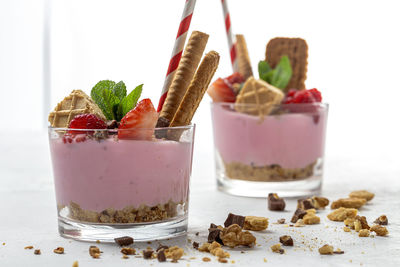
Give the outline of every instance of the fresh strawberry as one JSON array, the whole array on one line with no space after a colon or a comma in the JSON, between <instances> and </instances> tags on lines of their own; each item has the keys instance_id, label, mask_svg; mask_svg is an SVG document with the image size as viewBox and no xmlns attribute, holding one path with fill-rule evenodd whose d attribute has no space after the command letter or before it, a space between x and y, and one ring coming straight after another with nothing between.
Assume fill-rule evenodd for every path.
<instances>
[{"instance_id":1,"label":"fresh strawberry","mask_svg":"<svg viewBox=\"0 0 400 267\"><path fill-rule=\"evenodd\" d=\"M315 88L312 89L306 90L300 90L290 89L287 94L286 97L283 102L285 104L306 103L322 102L322 97L320 92Z\"/></svg>"},{"instance_id":2,"label":"fresh strawberry","mask_svg":"<svg viewBox=\"0 0 400 267\"><path fill-rule=\"evenodd\" d=\"M107 127L106 123L95 115L93 114L82 114L75 116L71 121L69 125L69 128L76 129L106 129ZM73 135L84 133L86 132L80 131L75 131L71 130L67 132ZM88 130L87 134L91 133Z\"/></svg>"},{"instance_id":3,"label":"fresh strawberry","mask_svg":"<svg viewBox=\"0 0 400 267\"><path fill-rule=\"evenodd\" d=\"M222 78L218 78L216 81L211 84L207 91L211 98L212 98L213 102L235 102L236 98L236 96L234 92L230 86L228 86L226 82Z\"/></svg>"},{"instance_id":4,"label":"fresh strawberry","mask_svg":"<svg viewBox=\"0 0 400 267\"><path fill-rule=\"evenodd\" d=\"M225 78L225 80L228 84L229 85L231 86L236 83L240 84L246 81L244 80L243 76L240 73L236 72L231 75Z\"/></svg>"},{"instance_id":5,"label":"fresh strawberry","mask_svg":"<svg viewBox=\"0 0 400 267\"><path fill-rule=\"evenodd\" d=\"M135 108L129 111L121 120L120 125L118 128L118 138L121 139L151 140L155 125L157 121L158 115L150 99L144 99L138 103Z\"/></svg>"}]
</instances>

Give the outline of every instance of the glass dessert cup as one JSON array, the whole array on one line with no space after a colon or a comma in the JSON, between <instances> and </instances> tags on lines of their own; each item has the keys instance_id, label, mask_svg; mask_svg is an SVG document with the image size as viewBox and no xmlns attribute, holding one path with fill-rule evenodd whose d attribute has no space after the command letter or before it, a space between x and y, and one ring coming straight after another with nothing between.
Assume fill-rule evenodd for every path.
<instances>
[{"instance_id":1,"label":"glass dessert cup","mask_svg":"<svg viewBox=\"0 0 400 267\"><path fill-rule=\"evenodd\" d=\"M212 103L211 110L213 125L217 184L219 190L235 195L251 197L266 197L271 191L285 197L295 197L315 194L319 193L322 185L324 153L328 108L328 104L318 103L296 104L284 104L273 106L268 116L260 115L256 104Z\"/></svg>"},{"instance_id":2,"label":"glass dessert cup","mask_svg":"<svg viewBox=\"0 0 400 267\"><path fill-rule=\"evenodd\" d=\"M139 136L143 134L154 133L159 139L154 137L150 140L136 140L118 139L118 129L86 130L79 130L73 129L73 139L68 133L69 129L54 128L50 127L48 131L54 178L58 216L59 232L61 236L86 241L93 241L114 242L114 238L124 236L132 236L136 241L159 240L184 235L187 230L189 194L189 182L191 174L193 146L195 126L148 129L121 130L134 132Z\"/></svg>"}]
</instances>

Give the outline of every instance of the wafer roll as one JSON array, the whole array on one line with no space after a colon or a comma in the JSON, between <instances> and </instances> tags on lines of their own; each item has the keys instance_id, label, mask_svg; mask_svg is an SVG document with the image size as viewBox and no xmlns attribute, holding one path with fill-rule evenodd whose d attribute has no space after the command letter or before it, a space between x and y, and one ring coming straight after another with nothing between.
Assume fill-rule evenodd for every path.
<instances>
[{"instance_id":1,"label":"wafer roll","mask_svg":"<svg viewBox=\"0 0 400 267\"><path fill-rule=\"evenodd\" d=\"M209 37L207 34L197 31L193 31L189 39L187 44L183 55L181 59L177 70L175 74L162 109L160 113L160 117L162 117L168 121L172 121L173 118L190 83L194 75L202 56ZM159 122L156 126L162 127Z\"/></svg>"},{"instance_id":2,"label":"wafer roll","mask_svg":"<svg viewBox=\"0 0 400 267\"><path fill-rule=\"evenodd\" d=\"M305 82L307 73L307 69L308 47L306 41L300 38L288 38L279 37L270 40L266 47L266 60L272 68L275 68L278 63L283 55L287 55L289 58L293 72L290 81L285 89L296 89L300 90L305 89Z\"/></svg>"},{"instance_id":3,"label":"wafer roll","mask_svg":"<svg viewBox=\"0 0 400 267\"><path fill-rule=\"evenodd\" d=\"M254 75L253 74L252 69L248 52L247 45L245 40L244 35L239 34L237 35L236 36L236 48L238 68L239 73L246 79Z\"/></svg>"},{"instance_id":4,"label":"wafer roll","mask_svg":"<svg viewBox=\"0 0 400 267\"><path fill-rule=\"evenodd\" d=\"M219 62L219 55L216 51L211 51L206 54L199 67L193 79L190 84L188 89L184 96L180 105L170 125L171 127L178 126L182 126L189 125L193 117L195 112L199 105L203 97L218 66Z\"/></svg>"}]
</instances>

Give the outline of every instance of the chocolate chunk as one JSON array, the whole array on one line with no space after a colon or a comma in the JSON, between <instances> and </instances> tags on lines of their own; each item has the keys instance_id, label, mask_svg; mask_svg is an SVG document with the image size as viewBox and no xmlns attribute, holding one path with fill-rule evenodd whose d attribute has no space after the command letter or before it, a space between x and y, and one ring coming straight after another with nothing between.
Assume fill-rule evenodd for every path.
<instances>
[{"instance_id":1,"label":"chocolate chunk","mask_svg":"<svg viewBox=\"0 0 400 267\"><path fill-rule=\"evenodd\" d=\"M196 232L195 235L198 236L199 236L199 232Z\"/></svg>"},{"instance_id":2,"label":"chocolate chunk","mask_svg":"<svg viewBox=\"0 0 400 267\"><path fill-rule=\"evenodd\" d=\"M134 239L131 237L127 236L123 236L123 237L116 238L114 239L117 244L121 246L126 246L130 245L134 243Z\"/></svg>"},{"instance_id":3,"label":"chocolate chunk","mask_svg":"<svg viewBox=\"0 0 400 267\"><path fill-rule=\"evenodd\" d=\"M41 255L41 250L39 249L35 249L34 252L35 255Z\"/></svg>"},{"instance_id":4,"label":"chocolate chunk","mask_svg":"<svg viewBox=\"0 0 400 267\"><path fill-rule=\"evenodd\" d=\"M227 218L224 223L224 226L227 227L228 227L233 224L237 224L238 225L242 228L243 228L245 220L245 217L243 216L237 215L230 213L229 213Z\"/></svg>"},{"instance_id":5,"label":"chocolate chunk","mask_svg":"<svg viewBox=\"0 0 400 267\"><path fill-rule=\"evenodd\" d=\"M160 251L162 249L168 249L169 247L165 245L159 244L159 246L156 250L156 252Z\"/></svg>"},{"instance_id":6,"label":"chocolate chunk","mask_svg":"<svg viewBox=\"0 0 400 267\"><path fill-rule=\"evenodd\" d=\"M115 120L111 120L106 122L107 128L108 129L115 129L119 127L119 123Z\"/></svg>"},{"instance_id":7,"label":"chocolate chunk","mask_svg":"<svg viewBox=\"0 0 400 267\"><path fill-rule=\"evenodd\" d=\"M344 254L344 251L338 250L332 252L335 254Z\"/></svg>"},{"instance_id":8,"label":"chocolate chunk","mask_svg":"<svg viewBox=\"0 0 400 267\"><path fill-rule=\"evenodd\" d=\"M212 229L209 229L208 242L211 243L215 241L218 243L220 243L222 245L223 243L220 237L220 234L221 230L216 228Z\"/></svg>"},{"instance_id":9,"label":"chocolate chunk","mask_svg":"<svg viewBox=\"0 0 400 267\"><path fill-rule=\"evenodd\" d=\"M160 262L164 262L166 261L166 257L164 251L164 249L160 249L162 250L158 251L157 256L158 261Z\"/></svg>"},{"instance_id":10,"label":"chocolate chunk","mask_svg":"<svg viewBox=\"0 0 400 267\"><path fill-rule=\"evenodd\" d=\"M283 236L281 236L280 239L280 243L281 243L285 246L293 246L293 238L292 240L291 236L285 235Z\"/></svg>"},{"instance_id":11,"label":"chocolate chunk","mask_svg":"<svg viewBox=\"0 0 400 267\"><path fill-rule=\"evenodd\" d=\"M193 242L193 244L192 244L194 249L198 249L199 247L199 243L197 242Z\"/></svg>"},{"instance_id":12,"label":"chocolate chunk","mask_svg":"<svg viewBox=\"0 0 400 267\"><path fill-rule=\"evenodd\" d=\"M272 211L283 211L285 208L285 201L281 198L275 193L270 193L268 196L268 209Z\"/></svg>"},{"instance_id":13,"label":"chocolate chunk","mask_svg":"<svg viewBox=\"0 0 400 267\"><path fill-rule=\"evenodd\" d=\"M285 219L283 218L279 219L277 221L278 224L284 224L285 223Z\"/></svg>"},{"instance_id":14,"label":"chocolate chunk","mask_svg":"<svg viewBox=\"0 0 400 267\"><path fill-rule=\"evenodd\" d=\"M170 124L169 120L163 117L159 117L156 126L156 128L164 128L169 126ZM159 129L155 131L155 135L157 139L167 138L167 134L168 130Z\"/></svg>"},{"instance_id":15,"label":"chocolate chunk","mask_svg":"<svg viewBox=\"0 0 400 267\"><path fill-rule=\"evenodd\" d=\"M143 254L144 259L151 259L153 254L153 251L151 250L145 250L144 249ZM162 251L164 250L159 250Z\"/></svg>"},{"instance_id":16,"label":"chocolate chunk","mask_svg":"<svg viewBox=\"0 0 400 267\"><path fill-rule=\"evenodd\" d=\"M310 199L298 199L298 203L297 208L305 210L311 209L315 209L315 207Z\"/></svg>"},{"instance_id":17,"label":"chocolate chunk","mask_svg":"<svg viewBox=\"0 0 400 267\"><path fill-rule=\"evenodd\" d=\"M296 223L297 221L298 220L303 218L307 213L307 212L301 209L297 209L294 214L291 220L292 223Z\"/></svg>"},{"instance_id":18,"label":"chocolate chunk","mask_svg":"<svg viewBox=\"0 0 400 267\"><path fill-rule=\"evenodd\" d=\"M386 215L381 215L381 216L377 218L374 222L375 224L384 225L388 225L388 219Z\"/></svg>"}]
</instances>

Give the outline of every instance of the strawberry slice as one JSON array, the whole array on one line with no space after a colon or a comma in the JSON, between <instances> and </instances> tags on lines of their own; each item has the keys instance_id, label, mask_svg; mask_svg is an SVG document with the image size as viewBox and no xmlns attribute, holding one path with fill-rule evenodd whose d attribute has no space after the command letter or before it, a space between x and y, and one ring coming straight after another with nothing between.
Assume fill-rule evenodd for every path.
<instances>
[{"instance_id":1,"label":"strawberry slice","mask_svg":"<svg viewBox=\"0 0 400 267\"><path fill-rule=\"evenodd\" d=\"M242 76L238 73L235 73L225 78L218 78L215 82L211 84L207 91L211 98L212 98L213 102L228 102L232 103L236 101L236 94L234 88L234 84L240 84L244 82L244 80Z\"/></svg>"},{"instance_id":2,"label":"strawberry slice","mask_svg":"<svg viewBox=\"0 0 400 267\"><path fill-rule=\"evenodd\" d=\"M95 115L93 114L82 114L75 116L71 121L69 125L70 130L71 129L106 129L107 127L106 123ZM72 135L81 134L85 133L90 134L90 131L86 132L82 131L77 131L69 130L68 133Z\"/></svg>"},{"instance_id":3,"label":"strawberry slice","mask_svg":"<svg viewBox=\"0 0 400 267\"><path fill-rule=\"evenodd\" d=\"M157 121L158 115L150 99L144 99L138 103L135 108L129 111L121 120L120 125L118 128L118 138L121 139L151 140L155 125Z\"/></svg>"}]
</instances>

